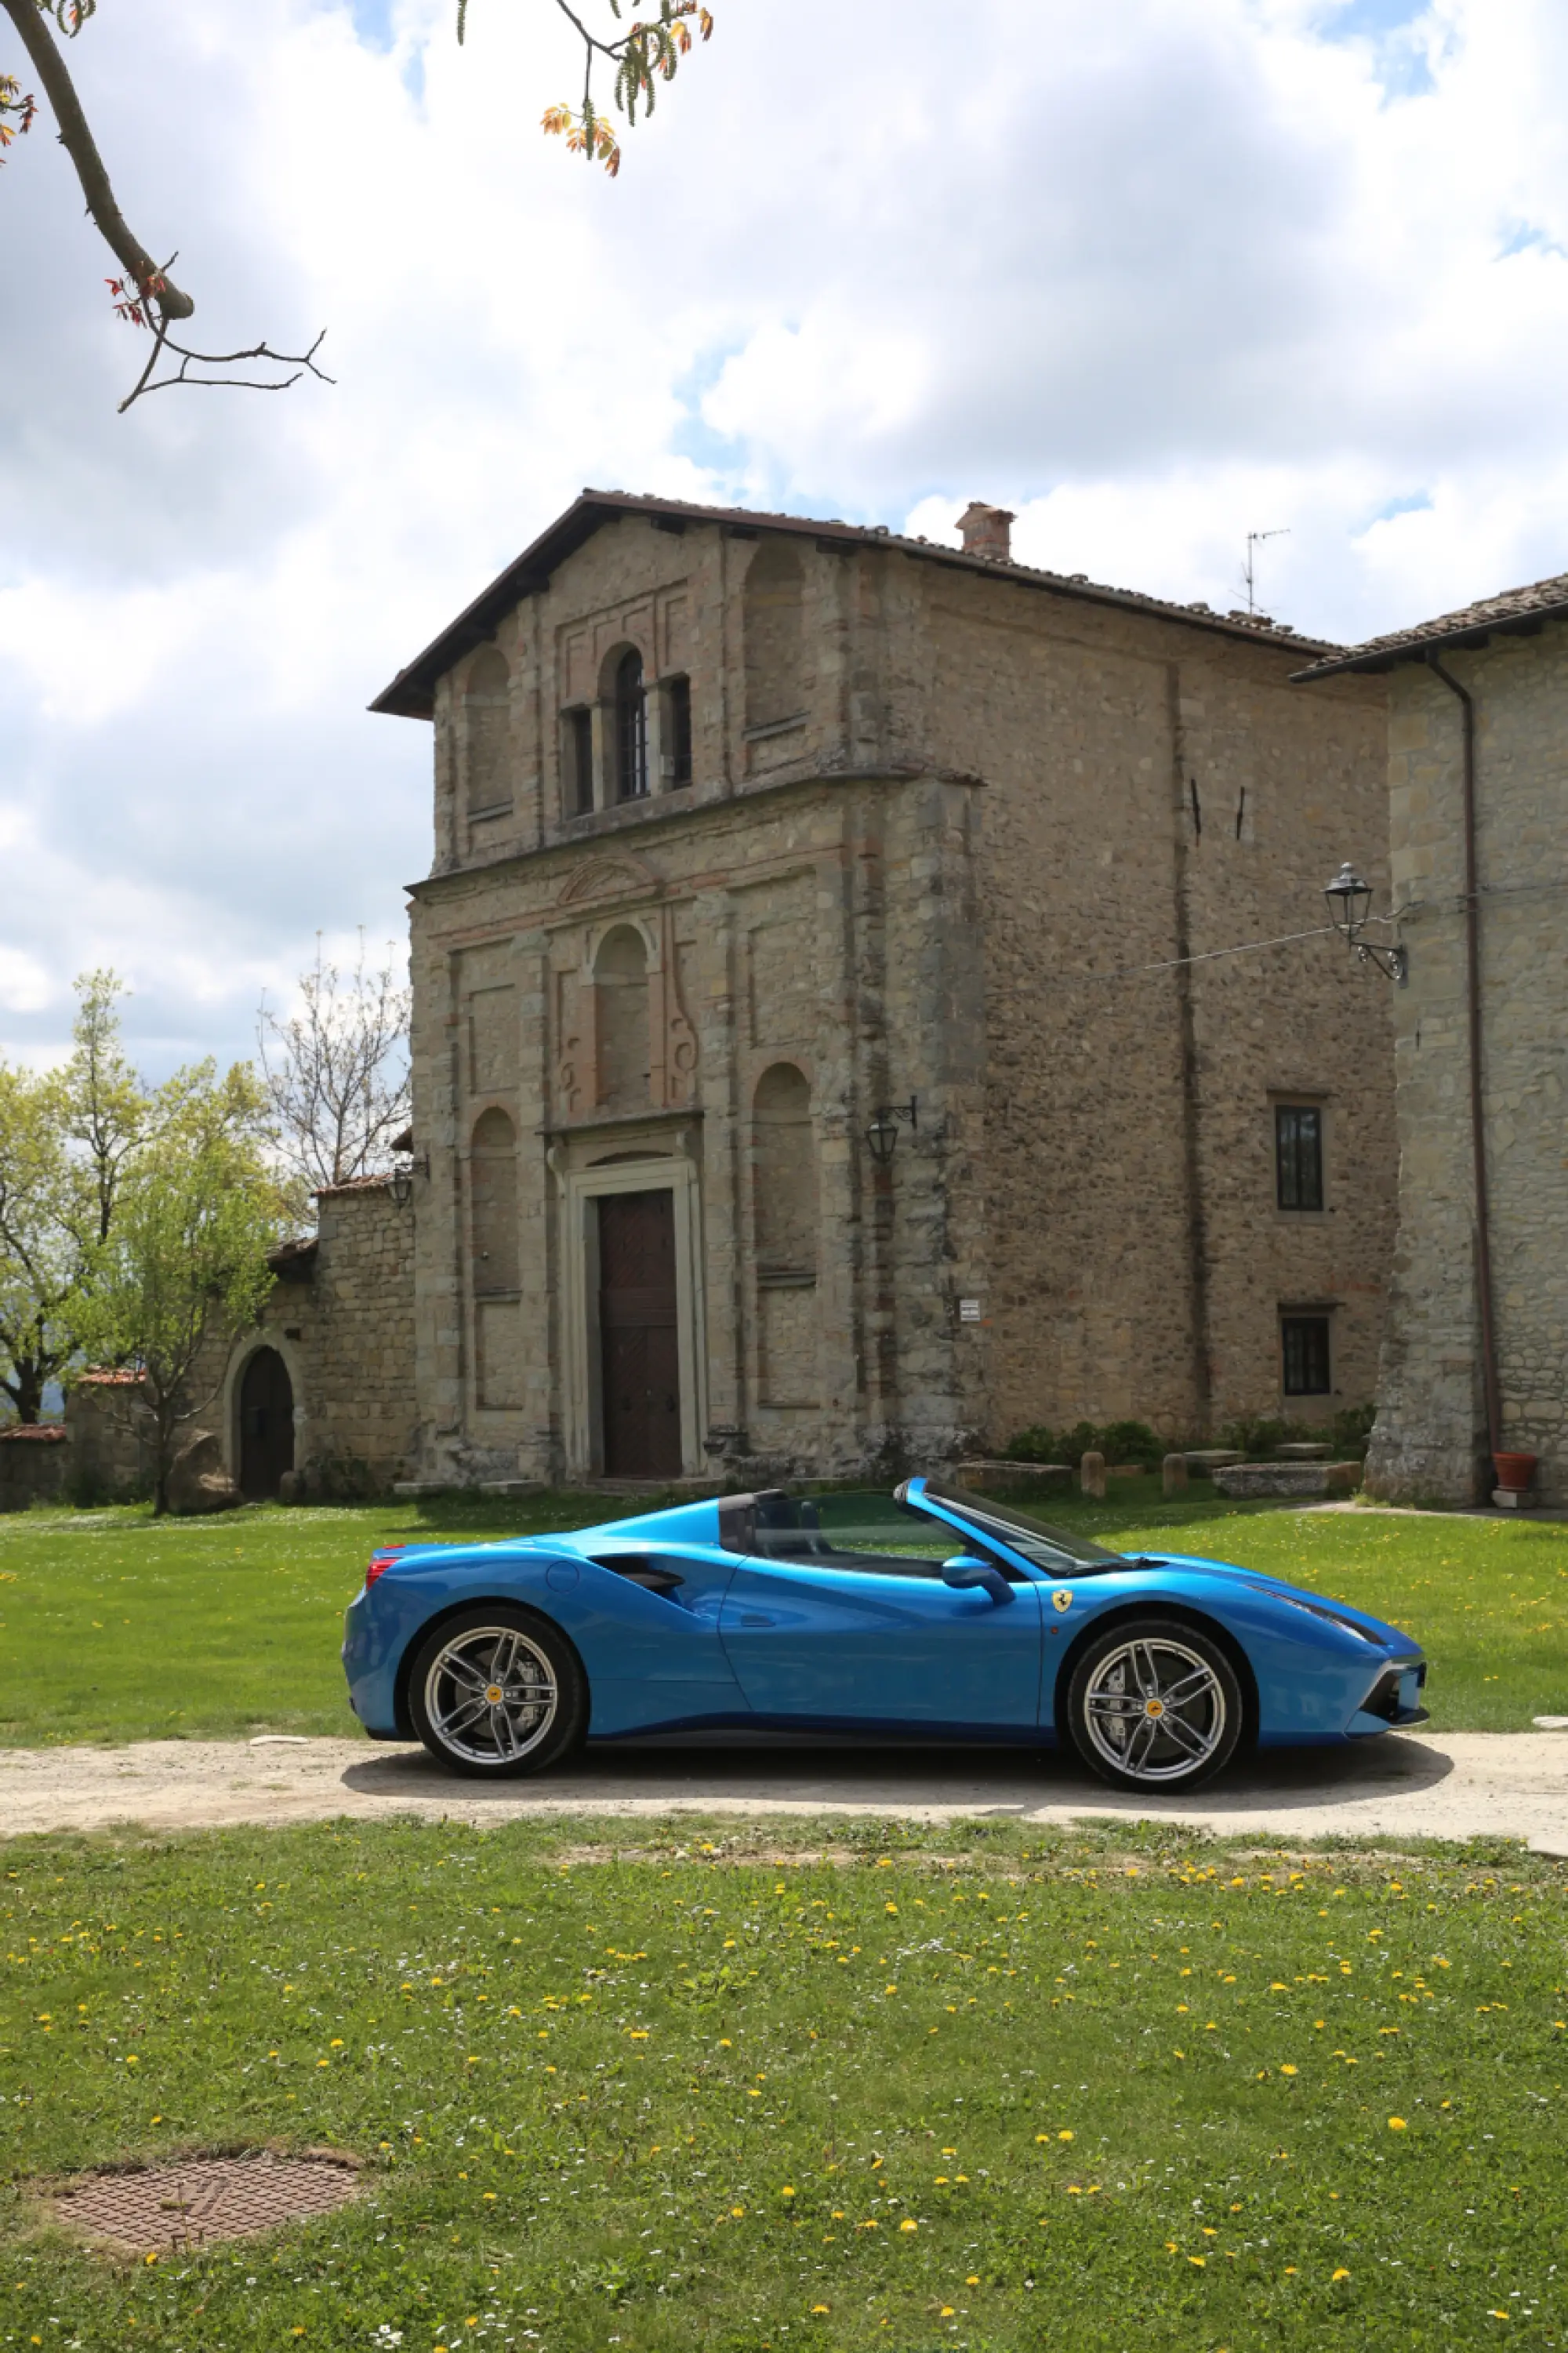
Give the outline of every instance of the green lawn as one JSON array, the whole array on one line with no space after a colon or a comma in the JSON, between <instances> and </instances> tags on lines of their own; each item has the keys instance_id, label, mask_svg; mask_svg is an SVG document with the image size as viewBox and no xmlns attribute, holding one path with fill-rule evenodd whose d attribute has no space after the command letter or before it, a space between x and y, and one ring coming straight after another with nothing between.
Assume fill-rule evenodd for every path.
<instances>
[{"instance_id":1,"label":"green lawn","mask_svg":"<svg viewBox=\"0 0 1568 2353\"><path fill-rule=\"evenodd\" d=\"M1012 1825L900 1831L792 1824L775 1836L691 1829L617 1855L604 1822L469 1831L447 1825L320 1826L153 1841L18 1841L5 1853L0 2068L9 2121L0 2207L0 2342L89 2353L257 2353L513 2347L545 2353L780 2353L788 2348L1119 2353L1147 2344L1240 2353L1439 2353L1503 2340L1522 2351L1563 2344L1568 1872L1517 1849L1287 1855L1109 1829L1047 1843ZM266 2143L350 2147L368 2160L362 2203L275 2240L154 2262L95 2258L41 2223L32 2187L90 2166Z\"/></svg>"},{"instance_id":2,"label":"green lawn","mask_svg":"<svg viewBox=\"0 0 1568 2353\"><path fill-rule=\"evenodd\" d=\"M636 1506L563 1494L522 1506L457 1499L349 1510L255 1507L211 1520L158 1522L133 1507L80 1514L36 1511L0 1518L0 1745L281 1731L352 1733L337 1657L342 1613L375 1541L495 1536L576 1525ZM1047 1509L1113 1544L1203 1550L1342 1598L1388 1617L1424 1641L1433 1662L1429 1701L1437 1729L1528 1729L1535 1714L1568 1713L1568 1528L1444 1515L1316 1514L1206 1502L1163 1506L1156 1482L1135 1480L1100 1507L1066 1497Z\"/></svg>"}]
</instances>

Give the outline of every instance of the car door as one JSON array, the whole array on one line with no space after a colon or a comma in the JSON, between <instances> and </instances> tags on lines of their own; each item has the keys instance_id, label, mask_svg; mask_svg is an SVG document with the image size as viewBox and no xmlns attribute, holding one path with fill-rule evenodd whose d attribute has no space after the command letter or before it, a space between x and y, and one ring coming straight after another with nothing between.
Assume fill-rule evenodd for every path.
<instances>
[{"instance_id":1,"label":"car door","mask_svg":"<svg viewBox=\"0 0 1568 2353\"><path fill-rule=\"evenodd\" d=\"M758 1715L823 1727L906 1727L958 1736L1033 1731L1037 1726L1042 1634L1039 1588L1026 1581L1009 1585L1011 1599L1001 1604L984 1588L954 1589L943 1584L935 1562L841 1556L833 1561L751 1560L738 1563L720 1610L721 1638L746 1699Z\"/></svg>"}]
</instances>

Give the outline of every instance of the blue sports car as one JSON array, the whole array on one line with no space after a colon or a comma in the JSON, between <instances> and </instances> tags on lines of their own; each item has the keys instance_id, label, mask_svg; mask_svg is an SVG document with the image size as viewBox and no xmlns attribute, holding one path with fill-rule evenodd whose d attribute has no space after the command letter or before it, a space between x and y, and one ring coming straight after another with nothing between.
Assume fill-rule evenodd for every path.
<instances>
[{"instance_id":1,"label":"blue sports car","mask_svg":"<svg viewBox=\"0 0 1568 2353\"><path fill-rule=\"evenodd\" d=\"M1069 1746L1107 1782L1139 1790L1193 1787L1249 1747L1334 1744L1424 1722L1425 1659L1411 1639L1362 1612L1242 1568L1197 1556L1116 1553L1006 1504L914 1477L889 1499L767 1492L696 1502L560 1535L378 1550L347 1613L342 1655L353 1709L372 1738L419 1738L439 1762L460 1773L493 1778L539 1772L579 1745L663 1735L803 1736Z\"/></svg>"}]
</instances>

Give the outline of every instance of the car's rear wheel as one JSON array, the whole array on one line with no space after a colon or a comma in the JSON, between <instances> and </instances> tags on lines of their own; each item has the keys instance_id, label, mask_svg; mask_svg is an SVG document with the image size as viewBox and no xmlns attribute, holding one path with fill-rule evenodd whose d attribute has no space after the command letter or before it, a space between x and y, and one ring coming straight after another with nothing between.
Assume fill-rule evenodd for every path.
<instances>
[{"instance_id":1,"label":"car's rear wheel","mask_svg":"<svg viewBox=\"0 0 1568 2353\"><path fill-rule=\"evenodd\" d=\"M1184 1620L1152 1618L1121 1621L1090 1642L1074 1668L1068 1698L1068 1728L1075 1748L1094 1772L1116 1787L1143 1791L1191 1788L1218 1773L1235 1754L1244 1730L1244 1704L1238 1676L1226 1654L1212 1638Z\"/></svg>"},{"instance_id":2,"label":"car's rear wheel","mask_svg":"<svg viewBox=\"0 0 1568 2353\"><path fill-rule=\"evenodd\" d=\"M418 1736L437 1761L458 1772L482 1778L503 1778L540 1772L576 1744L587 1728L587 1682L575 1651L559 1630L532 1611L507 1605L479 1605L446 1620L424 1641L413 1662L408 1689L410 1713Z\"/></svg>"}]
</instances>

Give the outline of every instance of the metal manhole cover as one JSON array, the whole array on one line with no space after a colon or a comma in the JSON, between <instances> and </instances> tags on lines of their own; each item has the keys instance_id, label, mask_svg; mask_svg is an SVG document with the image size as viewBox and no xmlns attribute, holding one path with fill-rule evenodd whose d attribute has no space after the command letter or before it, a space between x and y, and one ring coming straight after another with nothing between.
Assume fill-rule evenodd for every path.
<instances>
[{"instance_id":1,"label":"metal manhole cover","mask_svg":"<svg viewBox=\"0 0 1568 2353\"><path fill-rule=\"evenodd\" d=\"M150 2169L84 2177L57 2195L53 2205L58 2221L82 2234L140 2252L184 2248L263 2233L294 2221L333 2211L355 2198L358 2183L353 2163L342 2157L284 2158L261 2151L251 2155L192 2160Z\"/></svg>"}]
</instances>

